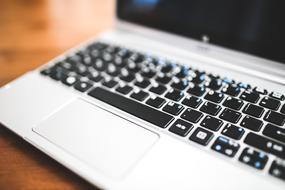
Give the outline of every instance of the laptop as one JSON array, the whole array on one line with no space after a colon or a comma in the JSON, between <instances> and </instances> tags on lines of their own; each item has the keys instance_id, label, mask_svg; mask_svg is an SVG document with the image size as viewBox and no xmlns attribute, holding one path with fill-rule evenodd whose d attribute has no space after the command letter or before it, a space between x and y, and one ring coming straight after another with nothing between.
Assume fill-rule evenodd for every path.
<instances>
[{"instance_id":1,"label":"laptop","mask_svg":"<svg viewBox=\"0 0 285 190\"><path fill-rule=\"evenodd\" d=\"M116 26L95 39L91 39L71 49L39 68L29 72L0 89L0 122L9 129L49 156L99 188L106 189L196 189L257 189L284 190L285 184L285 56L284 52L285 28L283 23L285 3L280 1L240 1L230 0L212 1L208 0L202 1L188 0L183 1L161 0L118 0L116 6Z\"/></svg>"}]
</instances>

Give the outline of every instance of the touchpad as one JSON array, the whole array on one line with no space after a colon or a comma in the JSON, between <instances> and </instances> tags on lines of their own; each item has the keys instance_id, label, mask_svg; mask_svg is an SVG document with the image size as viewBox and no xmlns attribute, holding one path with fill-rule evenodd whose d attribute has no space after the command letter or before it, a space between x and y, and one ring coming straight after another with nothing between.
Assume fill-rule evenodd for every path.
<instances>
[{"instance_id":1,"label":"touchpad","mask_svg":"<svg viewBox=\"0 0 285 190\"><path fill-rule=\"evenodd\" d=\"M160 138L157 134L137 125L107 111L99 107L81 99L77 99L68 104L36 126L33 130L40 135L61 148L102 173L110 177L117 178L123 177L155 143Z\"/></svg>"}]
</instances>

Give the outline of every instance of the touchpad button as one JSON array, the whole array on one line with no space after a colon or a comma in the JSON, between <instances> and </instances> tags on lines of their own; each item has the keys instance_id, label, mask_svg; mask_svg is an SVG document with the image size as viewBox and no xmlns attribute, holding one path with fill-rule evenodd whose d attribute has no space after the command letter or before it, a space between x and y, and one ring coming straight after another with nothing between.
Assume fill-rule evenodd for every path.
<instances>
[{"instance_id":1,"label":"touchpad button","mask_svg":"<svg viewBox=\"0 0 285 190\"><path fill-rule=\"evenodd\" d=\"M123 177L156 142L160 138L157 134L115 115L81 99L76 99L46 119L34 128L33 131L34 131L54 144L60 147L66 151L92 167L110 177L117 178Z\"/></svg>"}]
</instances>

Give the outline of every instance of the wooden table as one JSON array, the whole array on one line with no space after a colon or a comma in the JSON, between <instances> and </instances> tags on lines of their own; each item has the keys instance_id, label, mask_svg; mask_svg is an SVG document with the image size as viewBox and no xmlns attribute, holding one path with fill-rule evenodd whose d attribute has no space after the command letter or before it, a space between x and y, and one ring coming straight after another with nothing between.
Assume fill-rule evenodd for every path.
<instances>
[{"instance_id":1,"label":"wooden table","mask_svg":"<svg viewBox=\"0 0 285 190\"><path fill-rule=\"evenodd\" d=\"M112 26L112 22L114 6L113 0L10 0L0 0L0 87L24 73L37 67L68 49L85 40L103 31ZM32 189L93 189L94 187L33 147L12 133L2 126L0 126L0 189Z\"/></svg>"}]
</instances>

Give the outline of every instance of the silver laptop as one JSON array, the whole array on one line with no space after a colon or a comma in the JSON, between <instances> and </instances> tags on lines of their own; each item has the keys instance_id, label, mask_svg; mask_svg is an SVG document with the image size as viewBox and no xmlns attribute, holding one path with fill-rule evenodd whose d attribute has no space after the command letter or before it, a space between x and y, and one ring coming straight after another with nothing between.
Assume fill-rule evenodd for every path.
<instances>
[{"instance_id":1,"label":"silver laptop","mask_svg":"<svg viewBox=\"0 0 285 190\"><path fill-rule=\"evenodd\" d=\"M139 189L208 189L247 189L284 190L285 186L285 63L284 45L285 41L285 28L283 23L285 3L280 1L237 1L233 0L211 1L134 0L118 0L116 6L117 18L115 27L98 38L89 40L57 57L41 67L26 74L1 88L0 93L0 122L5 126L45 153L99 188L128 190Z\"/></svg>"}]
</instances>

